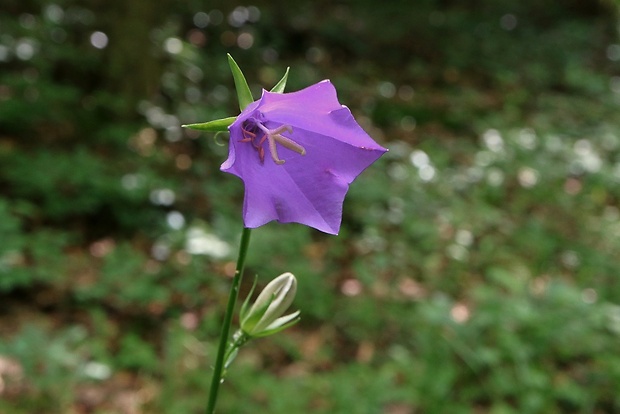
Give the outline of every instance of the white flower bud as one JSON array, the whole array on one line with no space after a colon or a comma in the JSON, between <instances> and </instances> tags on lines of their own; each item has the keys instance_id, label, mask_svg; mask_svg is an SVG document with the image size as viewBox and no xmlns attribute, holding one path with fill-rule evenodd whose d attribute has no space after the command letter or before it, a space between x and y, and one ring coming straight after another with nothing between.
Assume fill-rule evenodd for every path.
<instances>
[{"instance_id":1,"label":"white flower bud","mask_svg":"<svg viewBox=\"0 0 620 414\"><path fill-rule=\"evenodd\" d=\"M280 331L296 323L299 319L299 310L288 315L282 316L294 300L297 288L297 282L293 274L288 272L279 276L269 283L260 294L248 311L247 308L249 297L244 304L241 310L241 330L250 337L258 337L270 335Z\"/></svg>"}]
</instances>

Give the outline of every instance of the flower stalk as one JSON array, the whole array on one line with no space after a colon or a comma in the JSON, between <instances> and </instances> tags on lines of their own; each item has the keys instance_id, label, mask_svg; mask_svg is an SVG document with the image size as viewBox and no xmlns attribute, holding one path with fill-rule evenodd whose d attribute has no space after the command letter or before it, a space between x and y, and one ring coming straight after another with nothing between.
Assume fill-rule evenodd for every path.
<instances>
[{"instance_id":1,"label":"flower stalk","mask_svg":"<svg viewBox=\"0 0 620 414\"><path fill-rule=\"evenodd\" d=\"M245 226L242 233L235 273L233 278L224 319L222 326L216 360L214 366L208 401L206 414L214 414L219 388L223 379L224 365L228 344L228 339L230 334L230 330L244 267L250 240L251 230Z\"/></svg>"}]
</instances>

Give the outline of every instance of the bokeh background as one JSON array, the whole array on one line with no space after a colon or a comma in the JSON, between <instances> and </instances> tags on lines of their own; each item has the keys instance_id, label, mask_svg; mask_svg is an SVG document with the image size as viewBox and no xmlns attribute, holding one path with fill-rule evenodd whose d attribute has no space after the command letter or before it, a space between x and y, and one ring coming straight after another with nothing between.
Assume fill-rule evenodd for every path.
<instances>
[{"instance_id":1,"label":"bokeh background","mask_svg":"<svg viewBox=\"0 0 620 414\"><path fill-rule=\"evenodd\" d=\"M242 296L256 274L261 286L285 270L297 274L300 287L294 306L302 311L302 322L284 333L257 341L242 350L221 392L219 413L388 413L620 413L620 115L620 46L617 2L588 0L553 2L496 0L292 1L3 0L0 9L0 412L8 414L47 413L202 413L240 231L242 182L218 170L227 153L227 137L182 130L179 125L236 115L238 108L225 53L231 53L243 69L256 97L292 67L287 90L296 90L329 77L366 131L391 151L353 183L345 204L342 233L335 238L301 226L272 223L254 231Z\"/></svg>"}]
</instances>

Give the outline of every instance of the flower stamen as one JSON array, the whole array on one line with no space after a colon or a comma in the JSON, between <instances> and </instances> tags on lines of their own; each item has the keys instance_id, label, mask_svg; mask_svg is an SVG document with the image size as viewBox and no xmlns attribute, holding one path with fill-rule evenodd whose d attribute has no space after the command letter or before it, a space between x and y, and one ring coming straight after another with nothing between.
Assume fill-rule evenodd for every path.
<instances>
[{"instance_id":1,"label":"flower stamen","mask_svg":"<svg viewBox=\"0 0 620 414\"><path fill-rule=\"evenodd\" d=\"M264 135L256 142L257 134L256 128L254 131L242 128L243 134L243 138L239 142L250 142L258 152L261 163L263 163L265 151L262 144L267 141L270 154L273 160L276 164L281 165L285 163L285 160L280 159L278 153L276 144L278 144L301 155L306 155L306 149L290 138L283 136L282 133L286 132L290 134L294 131L290 125L282 125L278 128L272 129L267 128L259 122L257 122L252 125L256 127L262 131Z\"/></svg>"}]
</instances>

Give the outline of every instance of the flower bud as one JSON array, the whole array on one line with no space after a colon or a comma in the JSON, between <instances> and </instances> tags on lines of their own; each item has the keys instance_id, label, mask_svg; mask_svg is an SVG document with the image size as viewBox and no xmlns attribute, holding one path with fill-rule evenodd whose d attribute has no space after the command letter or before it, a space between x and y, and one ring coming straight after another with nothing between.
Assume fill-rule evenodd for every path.
<instances>
[{"instance_id":1,"label":"flower bud","mask_svg":"<svg viewBox=\"0 0 620 414\"><path fill-rule=\"evenodd\" d=\"M259 337L271 335L284 329L298 322L300 312L298 311L282 316L294 300L297 288L297 282L293 274L288 272L279 276L269 283L260 294L252 306L248 309L249 295L243 305L241 311L241 330L250 337Z\"/></svg>"}]
</instances>

